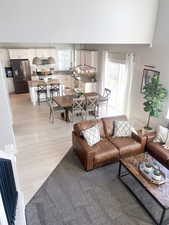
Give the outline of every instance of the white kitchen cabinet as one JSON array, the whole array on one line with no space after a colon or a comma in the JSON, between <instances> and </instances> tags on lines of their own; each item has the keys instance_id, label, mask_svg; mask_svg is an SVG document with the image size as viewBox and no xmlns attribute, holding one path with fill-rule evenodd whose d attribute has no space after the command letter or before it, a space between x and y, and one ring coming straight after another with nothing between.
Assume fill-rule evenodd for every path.
<instances>
[{"instance_id":1,"label":"white kitchen cabinet","mask_svg":"<svg viewBox=\"0 0 169 225\"><path fill-rule=\"evenodd\" d=\"M44 58L46 58L47 53L47 49L35 49L35 57Z\"/></svg>"},{"instance_id":2,"label":"white kitchen cabinet","mask_svg":"<svg viewBox=\"0 0 169 225\"><path fill-rule=\"evenodd\" d=\"M25 59L25 58L30 60L31 63L33 61L31 60L35 57L43 58L47 58L51 56L55 58L56 58L56 49L52 48L44 48L40 49L9 49L9 55L11 59Z\"/></svg>"},{"instance_id":3,"label":"white kitchen cabinet","mask_svg":"<svg viewBox=\"0 0 169 225\"><path fill-rule=\"evenodd\" d=\"M90 55L91 53L91 66L95 67L97 72L98 62L98 52L96 51L91 51Z\"/></svg>"},{"instance_id":4,"label":"white kitchen cabinet","mask_svg":"<svg viewBox=\"0 0 169 225\"><path fill-rule=\"evenodd\" d=\"M86 51L85 53L84 51L85 59L85 64L88 65L93 66L91 65L92 63L91 56L92 58L92 56L90 51Z\"/></svg>"},{"instance_id":5,"label":"white kitchen cabinet","mask_svg":"<svg viewBox=\"0 0 169 225\"><path fill-rule=\"evenodd\" d=\"M56 59L56 49L54 48L49 48L35 49L31 48L33 49L9 49L9 55L10 59L28 59L30 63L31 67L31 71L36 71L37 67L38 66L33 65L32 64L33 59L34 57L45 58L52 57ZM44 66L39 66L38 67L40 70L43 69L49 70L49 66L47 65L42 65Z\"/></svg>"},{"instance_id":6,"label":"white kitchen cabinet","mask_svg":"<svg viewBox=\"0 0 169 225\"><path fill-rule=\"evenodd\" d=\"M9 67L10 66L9 59L9 53L7 49L0 49L0 60L2 67Z\"/></svg>"},{"instance_id":7,"label":"white kitchen cabinet","mask_svg":"<svg viewBox=\"0 0 169 225\"><path fill-rule=\"evenodd\" d=\"M37 50L33 49L9 49L9 55L10 59L28 59L31 64L33 60L33 59L35 56L35 51Z\"/></svg>"},{"instance_id":8,"label":"white kitchen cabinet","mask_svg":"<svg viewBox=\"0 0 169 225\"><path fill-rule=\"evenodd\" d=\"M35 51L37 50L33 49L28 49L27 53L27 57L28 57L30 63L32 64L33 59L35 56Z\"/></svg>"},{"instance_id":9,"label":"white kitchen cabinet","mask_svg":"<svg viewBox=\"0 0 169 225\"><path fill-rule=\"evenodd\" d=\"M10 59L28 59L29 55L29 49L9 49L9 53Z\"/></svg>"},{"instance_id":10,"label":"white kitchen cabinet","mask_svg":"<svg viewBox=\"0 0 169 225\"><path fill-rule=\"evenodd\" d=\"M85 93L93 92L97 92L97 86L96 82L90 82L88 83L89 82L85 83L85 91L84 89Z\"/></svg>"},{"instance_id":11,"label":"white kitchen cabinet","mask_svg":"<svg viewBox=\"0 0 169 225\"><path fill-rule=\"evenodd\" d=\"M98 53L97 51L81 50L76 50L75 53L75 66L82 65L86 64L90 66L96 67L96 71L97 69Z\"/></svg>"},{"instance_id":12,"label":"white kitchen cabinet","mask_svg":"<svg viewBox=\"0 0 169 225\"><path fill-rule=\"evenodd\" d=\"M9 93L14 93L15 91L14 85L13 78L9 78L11 77L7 78L6 77L6 81L8 92Z\"/></svg>"},{"instance_id":13,"label":"white kitchen cabinet","mask_svg":"<svg viewBox=\"0 0 169 225\"><path fill-rule=\"evenodd\" d=\"M55 78L58 82L66 87L74 88L74 78L73 80L72 76L68 75L55 75Z\"/></svg>"},{"instance_id":14,"label":"white kitchen cabinet","mask_svg":"<svg viewBox=\"0 0 169 225\"><path fill-rule=\"evenodd\" d=\"M80 89L82 91L86 93L93 92L97 92L97 83L95 82L85 82L78 80L80 81L75 81L77 82L76 87Z\"/></svg>"},{"instance_id":15,"label":"white kitchen cabinet","mask_svg":"<svg viewBox=\"0 0 169 225\"><path fill-rule=\"evenodd\" d=\"M82 54L80 50L76 50L75 53L75 63L74 61L75 65L76 66L77 66L81 64L82 62Z\"/></svg>"},{"instance_id":16,"label":"white kitchen cabinet","mask_svg":"<svg viewBox=\"0 0 169 225\"><path fill-rule=\"evenodd\" d=\"M45 48L43 49L35 49L35 56L41 58L47 58L51 56L52 57L56 58L56 49L52 49L51 47L51 49Z\"/></svg>"}]
</instances>

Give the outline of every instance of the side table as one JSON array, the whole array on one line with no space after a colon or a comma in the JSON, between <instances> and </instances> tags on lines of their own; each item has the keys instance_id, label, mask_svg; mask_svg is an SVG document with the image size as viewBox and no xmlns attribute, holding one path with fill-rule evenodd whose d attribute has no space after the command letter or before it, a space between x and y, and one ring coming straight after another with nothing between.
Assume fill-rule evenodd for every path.
<instances>
[{"instance_id":1,"label":"side table","mask_svg":"<svg viewBox=\"0 0 169 225\"><path fill-rule=\"evenodd\" d=\"M156 131L147 131L146 133L146 130L143 134L142 130L138 130L140 131L137 131L139 135L140 136L148 138L147 139L147 143L153 140L153 137L154 139L156 135Z\"/></svg>"}]
</instances>

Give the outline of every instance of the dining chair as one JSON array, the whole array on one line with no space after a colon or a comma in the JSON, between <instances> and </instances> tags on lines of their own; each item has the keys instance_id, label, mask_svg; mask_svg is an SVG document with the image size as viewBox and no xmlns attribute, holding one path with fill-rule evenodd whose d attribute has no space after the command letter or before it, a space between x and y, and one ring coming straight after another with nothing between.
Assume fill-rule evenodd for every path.
<instances>
[{"instance_id":1,"label":"dining chair","mask_svg":"<svg viewBox=\"0 0 169 225\"><path fill-rule=\"evenodd\" d=\"M108 102L111 96L111 90L107 88L105 88L104 91L103 95L99 95L99 100L98 98L99 105L99 109L101 105L102 107L104 103L105 105L106 103L106 113L108 110Z\"/></svg>"},{"instance_id":2,"label":"dining chair","mask_svg":"<svg viewBox=\"0 0 169 225\"><path fill-rule=\"evenodd\" d=\"M50 91L50 99L52 100L55 93L58 97L60 94L60 89L59 84L55 83L51 83L50 86L49 93Z\"/></svg>"},{"instance_id":3,"label":"dining chair","mask_svg":"<svg viewBox=\"0 0 169 225\"><path fill-rule=\"evenodd\" d=\"M91 114L93 114L95 118L96 118L96 117L98 114L98 95L93 95L95 96L86 96L86 120L88 115L89 116Z\"/></svg>"},{"instance_id":4,"label":"dining chair","mask_svg":"<svg viewBox=\"0 0 169 225\"><path fill-rule=\"evenodd\" d=\"M46 96L43 98L47 103L47 98L48 100L47 95L47 84L44 83L46 82L41 82L43 83L39 83L37 86L37 91L38 105L39 103L39 106L42 101L41 100L41 96Z\"/></svg>"},{"instance_id":5,"label":"dining chair","mask_svg":"<svg viewBox=\"0 0 169 225\"><path fill-rule=\"evenodd\" d=\"M83 121L84 118L86 118L86 112L85 110L86 100L85 96L75 97L74 95L73 100L72 107L70 111L71 111L72 115L72 122L74 122L75 116L76 116L80 115Z\"/></svg>"},{"instance_id":6,"label":"dining chair","mask_svg":"<svg viewBox=\"0 0 169 225\"><path fill-rule=\"evenodd\" d=\"M111 90L107 88L105 88L104 91L103 95L100 95L99 98L99 102L108 102L109 99L111 95Z\"/></svg>"},{"instance_id":7,"label":"dining chair","mask_svg":"<svg viewBox=\"0 0 169 225\"><path fill-rule=\"evenodd\" d=\"M49 119L53 124L55 119L55 114L56 112L61 113L65 113L65 109L61 107L60 107L50 99L48 101L50 111L49 115Z\"/></svg>"}]
</instances>

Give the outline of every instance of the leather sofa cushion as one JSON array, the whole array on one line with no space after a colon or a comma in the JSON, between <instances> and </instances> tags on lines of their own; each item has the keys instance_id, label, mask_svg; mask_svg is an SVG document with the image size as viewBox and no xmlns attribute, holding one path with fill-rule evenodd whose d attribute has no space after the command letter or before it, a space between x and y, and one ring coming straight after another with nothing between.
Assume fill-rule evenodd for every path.
<instances>
[{"instance_id":1,"label":"leather sofa cushion","mask_svg":"<svg viewBox=\"0 0 169 225\"><path fill-rule=\"evenodd\" d=\"M134 138L128 137L116 137L118 138L109 137L110 142L118 148L120 152L120 156L121 158L126 157L133 155L135 155L143 152L142 147L141 149L141 144L133 139Z\"/></svg>"},{"instance_id":2,"label":"leather sofa cushion","mask_svg":"<svg viewBox=\"0 0 169 225\"><path fill-rule=\"evenodd\" d=\"M162 146L161 145L160 143L149 142L147 145L147 151L158 160L161 162L165 162L169 161L169 151Z\"/></svg>"},{"instance_id":3,"label":"leather sofa cushion","mask_svg":"<svg viewBox=\"0 0 169 225\"><path fill-rule=\"evenodd\" d=\"M106 162L112 160L112 162L120 160L119 159L119 150L106 139L103 139L92 147L95 152L94 161L94 163L98 164L104 162Z\"/></svg>"},{"instance_id":4,"label":"leather sofa cushion","mask_svg":"<svg viewBox=\"0 0 169 225\"><path fill-rule=\"evenodd\" d=\"M94 126L98 123L99 127L100 133L101 138L105 138L105 133L103 123L101 119L97 120L90 120L82 121L78 123L74 124L74 133L75 131L76 135L81 136L81 131L85 130Z\"/></svg>"},{"instance_id":5,"label":"leather sofa cushion","mask_svg":"<svg viewBox=\"0 0 169 225\"><path fill-rule=\"evenodd\" d=\"M121 116L110 117L104 118L102 120L104 125L105 131L105 133L107 137L109 136L113 136L114 132L114 122L112 121L119 120L127 120L127 117L125 115L121 115Z\"/></svg>"},{"instance_id":6,"label":"leather sofa cushion","mask_svg":"<svg viewBox=\"0 0 169 225\"><path fill-rule=\"evenodd\" d=\"M169 160L166 160L168 161L164 164L167 169L169 169Z\"/></svg>"}]
</instances>

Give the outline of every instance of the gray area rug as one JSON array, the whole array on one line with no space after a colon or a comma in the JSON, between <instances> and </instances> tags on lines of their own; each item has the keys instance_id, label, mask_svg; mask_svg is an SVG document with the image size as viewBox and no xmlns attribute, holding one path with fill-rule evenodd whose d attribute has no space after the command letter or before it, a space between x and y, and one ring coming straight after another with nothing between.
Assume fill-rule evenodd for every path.
<instances>
[{"instance_id":1,"label":"gray area rug","mask_svg":"<svg viewBox=\"0 0 169 225\"><path fill-rule=\"evenodd\" d=\"M85 172L82 167L81 164L75 154L70 149L70 151L45 182L26 207L26 211L27 225L150 225L154 224L143 208L139 204L117 177L118 171L118 163L106 166L89 172ZM141 189L139 184L128 175L125 179L140 196L140 197L158 218L160 216L161 210L145 191Z\"/></svg>"}]
</instances>

